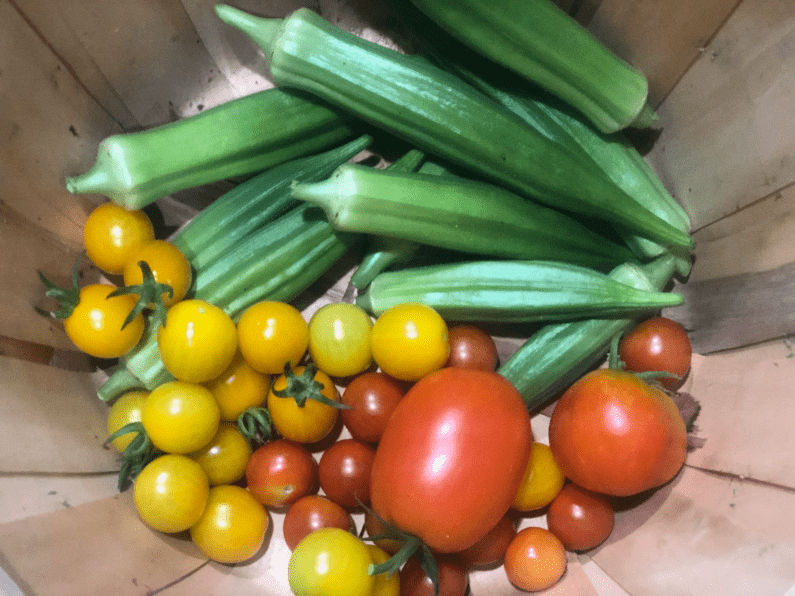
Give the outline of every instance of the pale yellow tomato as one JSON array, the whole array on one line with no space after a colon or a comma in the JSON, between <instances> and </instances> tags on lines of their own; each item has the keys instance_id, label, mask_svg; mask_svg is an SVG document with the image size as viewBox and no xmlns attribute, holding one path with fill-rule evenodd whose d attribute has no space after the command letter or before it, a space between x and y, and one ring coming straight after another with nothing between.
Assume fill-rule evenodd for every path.
<instances>
[{"instance_id":1,"label":"pale yellow tomato","mask_svg":"<svg viewBox=\"0 0 795 596\"><path fill-rule=\"evenodd\" d=\"M331 376L344 377L355 375L367 369L372 361L371 333L372 322L368 314L361 308L353 304L343 303L333 303L321 307L309 320L309 351L313 361L320 370Z\"/></svg>"}]
</instances>

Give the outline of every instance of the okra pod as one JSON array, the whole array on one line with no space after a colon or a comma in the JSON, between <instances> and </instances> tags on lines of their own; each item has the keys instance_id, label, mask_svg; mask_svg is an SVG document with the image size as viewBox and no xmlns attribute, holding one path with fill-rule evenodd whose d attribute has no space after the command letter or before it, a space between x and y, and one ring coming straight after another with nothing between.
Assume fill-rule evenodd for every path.
<instances>
[{"instance_id":1,"label":"okra pod","mask_svg":"<svg viewBox=\"0 0 795 596\"><path fill-rule=\"evenodd\" d=\"M113 201L130 209L139 209L160 198L178 191L237 176L255 173L292 159L318 152L343 142L356 134L351 119L317 99L289 90L274 88L230 101L195 115L144 131L111 135L99 144L96 162L86 173L66 179L66 188L73 194L95 193L105 195Z\"/></svg>"},{"instance_id":2,"label":"okra pod","mask_svg":"<svg viewBox=\"0 0 795 596\"><path fill-rule=\"evenodd\" d=\"M393 237L442 248L498 257L530 260L541 259L575 263L608 270L633 256L630 250L592 231L573 218L558 211L532 202L492 184L439 175L388 171L354 164L343 164L326 180L314 183L300 183L293 185L293 196L322 207L335 228L342 231L359 232Z\"/></svg>"},{"instance_id":3,"label":"okra pod","mask_svg":"<svg viewBox=\"0 0 795 596\"><path fill-rule=\"evenodd\" d=\"M417 56L408 56L366 40L332 25L309 9L299 9L285 19L262 19L222 3L214 8L222 21L243 31L263 49L269 62L271 76L276 84L305 90L407 140L419 149L437 155L524 195L562 210L617 223L664 245L692 245L690 236L661 219L631 199L596 168L587 165L571 152L528 127L512 113L451 74Z\"/></svg>"},{"instance_id":4,"label":"okra pod","mask_svg":"<svg viewBox=\"0 0 795 596\"><path fill-rule=\"evenodd\" d=\"M678 294L638 289L587 268L561 263L534 261L475 261L404 269L383 273L376 277L365 292L357 297L356 303L377 317L391 307L404 302L418 302L434 308L445 320L454 321L526 323L531 322L556 322L586 318L623 316L682 304L682 296Z\"/></svg>"}]
</instances>

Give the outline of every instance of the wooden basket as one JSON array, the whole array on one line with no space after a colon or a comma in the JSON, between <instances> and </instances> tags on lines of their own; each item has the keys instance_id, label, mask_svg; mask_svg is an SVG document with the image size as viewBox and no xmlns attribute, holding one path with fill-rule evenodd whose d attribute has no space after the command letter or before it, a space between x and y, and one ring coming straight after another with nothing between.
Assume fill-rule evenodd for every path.
<instances>
[{"instance_id":1,"label":"wooden basket","mask_svg":"<svg viewBox=\"0 0 795 596\"><path fill-rule=\"evenodd\" d=\"M604 545L582 556L571 556L566 578L548 593L611 596L795 595L795 437L789 428L795 418L793 334L795 327L795 4L789 0L561 0L561 4L618 54L641 69L651 81L650 99L662 118L647 158L693 220L697 259L690 279L679 287L686 305L666 312L688 328L697 353L685 388L701 405L695 436L701 441L676 480L634 508L619 513L615 532ZM107 408L94 393L103 376L71 344L57 323L40 317L32 308L43 300L38 270L57 282L67 282L82 245L82 224L101 197L73 196L64 189L64 177L85 171L93 162L99 141L110 134L158 125L270 86L265 58L219 23L208 0L129 0L125 2L12 0L0 3L0 270L2 277L0 320L0 563L0 593L69 596L167 594L287 595L287 551L281 540L280 515L273 513L268 549L248 564L228 566L207 562L187 540L150 531L136 517L130 494L116 492L117 454L103 448ZM236 0L235 6L269 16L283 16L304 4L357 34L386 43L396 20L375 0ZM179 225L224 189L220 183L157 201L165 227ZM471 574L474 596L517 594L499 570ZM344 278L309 309L342 296ZM533 429L542 440L547 430L545 416L536 416ZM84 282L100 274L86 264Z\"/></svg>"}]
</instances>

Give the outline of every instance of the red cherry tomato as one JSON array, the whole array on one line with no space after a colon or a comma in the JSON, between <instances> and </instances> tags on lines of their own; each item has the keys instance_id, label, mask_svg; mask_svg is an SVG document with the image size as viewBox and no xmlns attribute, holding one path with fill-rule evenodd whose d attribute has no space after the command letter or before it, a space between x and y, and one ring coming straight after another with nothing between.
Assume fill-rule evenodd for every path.
<instances>
[{"instance_id":1,"label":"red cherry tomato","mask_svg":"<svg viewBox=\"0 0 795 596\"><path fill-rule=\"evenodd\" d=\"M547 519L548 529L559 538L567 550L576 551L583 551L592 549L606 540L613 530L615 514L613 506L605 496L586 490L572 483L567 483L550 505L547 512Z\"/></svg>"},{"instance_id":2,"label":"red cherry tomato","mask_svg":"<svg viewBox=\"0 0 795 596\"><path fill-rule=\"evenodd\" d=\"M675 321L664 317L654 317L643 322L621 338L618 348L618 354L628 370L635 372L662 371L677 375L679 379L671 377L661 377L657 380L666 388L673 389L681 385L691 366L692 346L685 329Z\"/></svg>"},{"instance_id":3,"label":"red cherry tomato","mask_svg":"<svg viewBox=\"0 0 795 596\"><path fill-rule=\"evenodd\" d=\"M549 434L550 446L556 461L567 477L580 486L599 493L616 496L630 496L658 486L670 480L683 465L686 453L686 431L684 422L673 400L660 390L649 385L632 373L609 369L600 369L587 374L572 385L558 401L550 419Z\"/></svg>"},{"instance_id":4,"label":"red cherry tomato","mask_svg":"<svg viewBox=\"0 0 795 596\"><path fill-rule=\"evenodd\" d=\"M538 527L528 527L518 532L506 551L504 562L504 568L509 580L520 589L527 591L539 591L549 588L559 581L566 569L567 561L565 549L559 539L548 530Z\"/></svg>"},{"instance_id":5,"label":"red cherry tomato","mask_svg":"<svg viewBox=\"0 0 795 596\"><path fill-rule=\"evenodd\" d=\"M509 544L517 533L515 522L512 515L508 514L499 521L495 527L476 543L472 546L456 554L459 559L466 567L485 566L496 564L502 561Z\"/></svg>"},{"instance_id":6,"label":"red cherry tomato","mask_svg":"<svg viewBox=\"0 0 795 596\"><path fill-rule=\"evenodd\" d=\"M495 372L450 367L433 372L420 380L409 390L392 414L377 449L372 471L370 489L372 508L389 523L419 538L437 552L457 552L471 546L491 530L508 510L518 490L529 458L532 441L530 418L519 393L506 379Z\"/></svg>"},{"instance_id":7,"label":"red cherry tomato","mask_svg":"<svg viewBox=\"0 0 795 596\"><path fill-rule=\"evenodd\" d=\"M293 503L286 512L283 521L283 533L286 544L292 550L307 535L321 528L334 527L353 532L354 524L349 513L341 506L320 495L306 495Z\"/></svg>"},{"instance_id":8,"label":"red cherry tomato","mask_svg":"<svg viewBox=\"0 0 795 596\"><path fill-rule=\"evenodd\" d=\"M468 585L468 578L465 567L454 556L436 555L436 561L438 572L438 581L439 587L438 596L465 596ZM434 585L422 568L418 558L412 556L403 567L400 572L400 596L434 596Z\"/></svg>"},{"instance_id":9,"label":"red cherry tomato","mask_svg":"<svg viewBox=\"0 0 795 596\"><path fill-rule=\"evenodd\" d=\"M450 346L450 353L446 366L450 366L466 368L472 368L490 371L495 370L499 358L495 342L491 336L479 327L472 325L462 324L450 327L448 335Z\"/></svg>"},{"instance_id":10,"label":"red cherry tomato","mask_svg":"<svg viewBox=\"0 0 795 596\"><path fill-rule=\"evenodd\" d=\"M285 440L276 440L265 444L254 451L246 468L246 480L250 491L258 501L269 507L279 508L289 505L311 492L317 484L317 463L308 450L300 444Z\"/></svg>"},{"instance_id":11,"label":"red cherry tomato","mask_svg":"<svg viewBox=\"0 0 795 596\"><path fill-rule=\"evenodd\" d=\"M405 392L403 387L399 381L381 372L368 372L357 376L348 384L342 395L341 402L351 408L342 410L342 419L344 424L354 438L364 442L377 443L380 439L389 418Z\"/></svg>"},{"instance_id":12,"label":"red cherry tomato","mask_svg":"<svg viewBox=\"0 0 795 596\"><path fill-rule=\"evenodd\" d=\"M344 507L354 508L359 506L359 501L366 505L370 502L370 475L376 450L368 444L354 439L344 439L336 442L326 449L320 459L318 466L318 473L320 486L329 499Z\"/></svg>"}]
</instances>

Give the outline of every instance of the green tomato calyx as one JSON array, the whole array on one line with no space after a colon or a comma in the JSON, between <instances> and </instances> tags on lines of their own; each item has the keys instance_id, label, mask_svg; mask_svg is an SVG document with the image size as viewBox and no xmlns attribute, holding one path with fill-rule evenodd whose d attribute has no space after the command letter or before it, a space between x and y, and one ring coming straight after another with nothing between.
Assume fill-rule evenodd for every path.
<instances>
[{"instance_id":1,"label":"green tomato calyx","mask_svg":"<svg viewBox=\"0 0 795 596\"><path fill-rule=\"evenodd\" d=\"M166 313L167 309L163 300L163 293L168 294L169 298L173 297L174 293L173 289L170 285L156 282L150 267L144 260L137 263L141 269L143 277L142 283L120 288L110 293L107 298L124 295L133 294L138 295L138 300L122 325L122 330L146 309L152 307L155 311L157 319L161 325L165 324Z\"/></svg>"},{"instance_id":2,"label":"green tomato calyx","mask_svg":"<svg viewBox=\"0 0 795 596\"><path fill-rule=\"evenodd\" d=\"M48 279L40 271L38 273L41 280L47 288L45 295L57 300L59 304L59 308L54 311L47 311L35 306L36 311L43 316L56 318L62 320L67 319L73 312L79 301L79 296L80 290L78 281L79 279L79 269L80 259L78 258L75 263L72 273L72 286L68 288L59 287Z\"/></svg>"},{"instance_id":3,"label":"green tomato calyx","mask_svg":"<svg viewBox=\"0 0 795 596\"><path fill-rule=\"evenodd\" d=\"M132 480L142 471L144 467L161 453L155 449L141 422L132 422L123 426L109 436L105 442L106 446L115 439L131 432L137 433L122 454L122 462L119 474L118 488L120 492L126 490Z\"/></svg>"},{"instance_id":4,"label":"green tomato calyx","mask_svg":"<svg viewBox=\"0 0 795 596\"><path fill-rule=\"evenodd\" d=\"M435 596L439 594L439 578L438 567L432 551L420 538L397 528L379 516L376 512L369 508L357 498L361 507L368 513L377 519L383 530L380 534L362 537L364 541L375 541L383 539L395 540L402 543L400 549L387 560L379 564L370 564L367 571L371 576L385 573L389 576L398 572L403 565L413 556L419 557L421 567L433 584Z\"/></svg>"},{"instance_id":5,"label":"green tomato calyx","mask_svg":"<svg viewBox=\"0 0 795 596\"><path fill-rule=\"evenodd\" d=\"M350 409L350 406L341 403L325 396L322 392L324 385L314 378L318 371L317 366L311 361L306 364L302 373L298 375L294 372L289 362L285 363L284 373L287 383L286 387L281 390L272 389L273 394L281 398L293 398L299 407L304 407L308 399L312 399L328 406L340 409Z\"/></svg>"},{"instance_id":6,"label":"green tomato calyx","mask_svg":"<svg viewBox=\"0 0 795 596\"><path fill-rule=\"evenodd\" d=\"M250 407L241 413L237 420L238 427L242 435L251 442L264 444L274 436L274 432L271 415L268 409L263 407Z\"/></svg>"}]
</instances>

